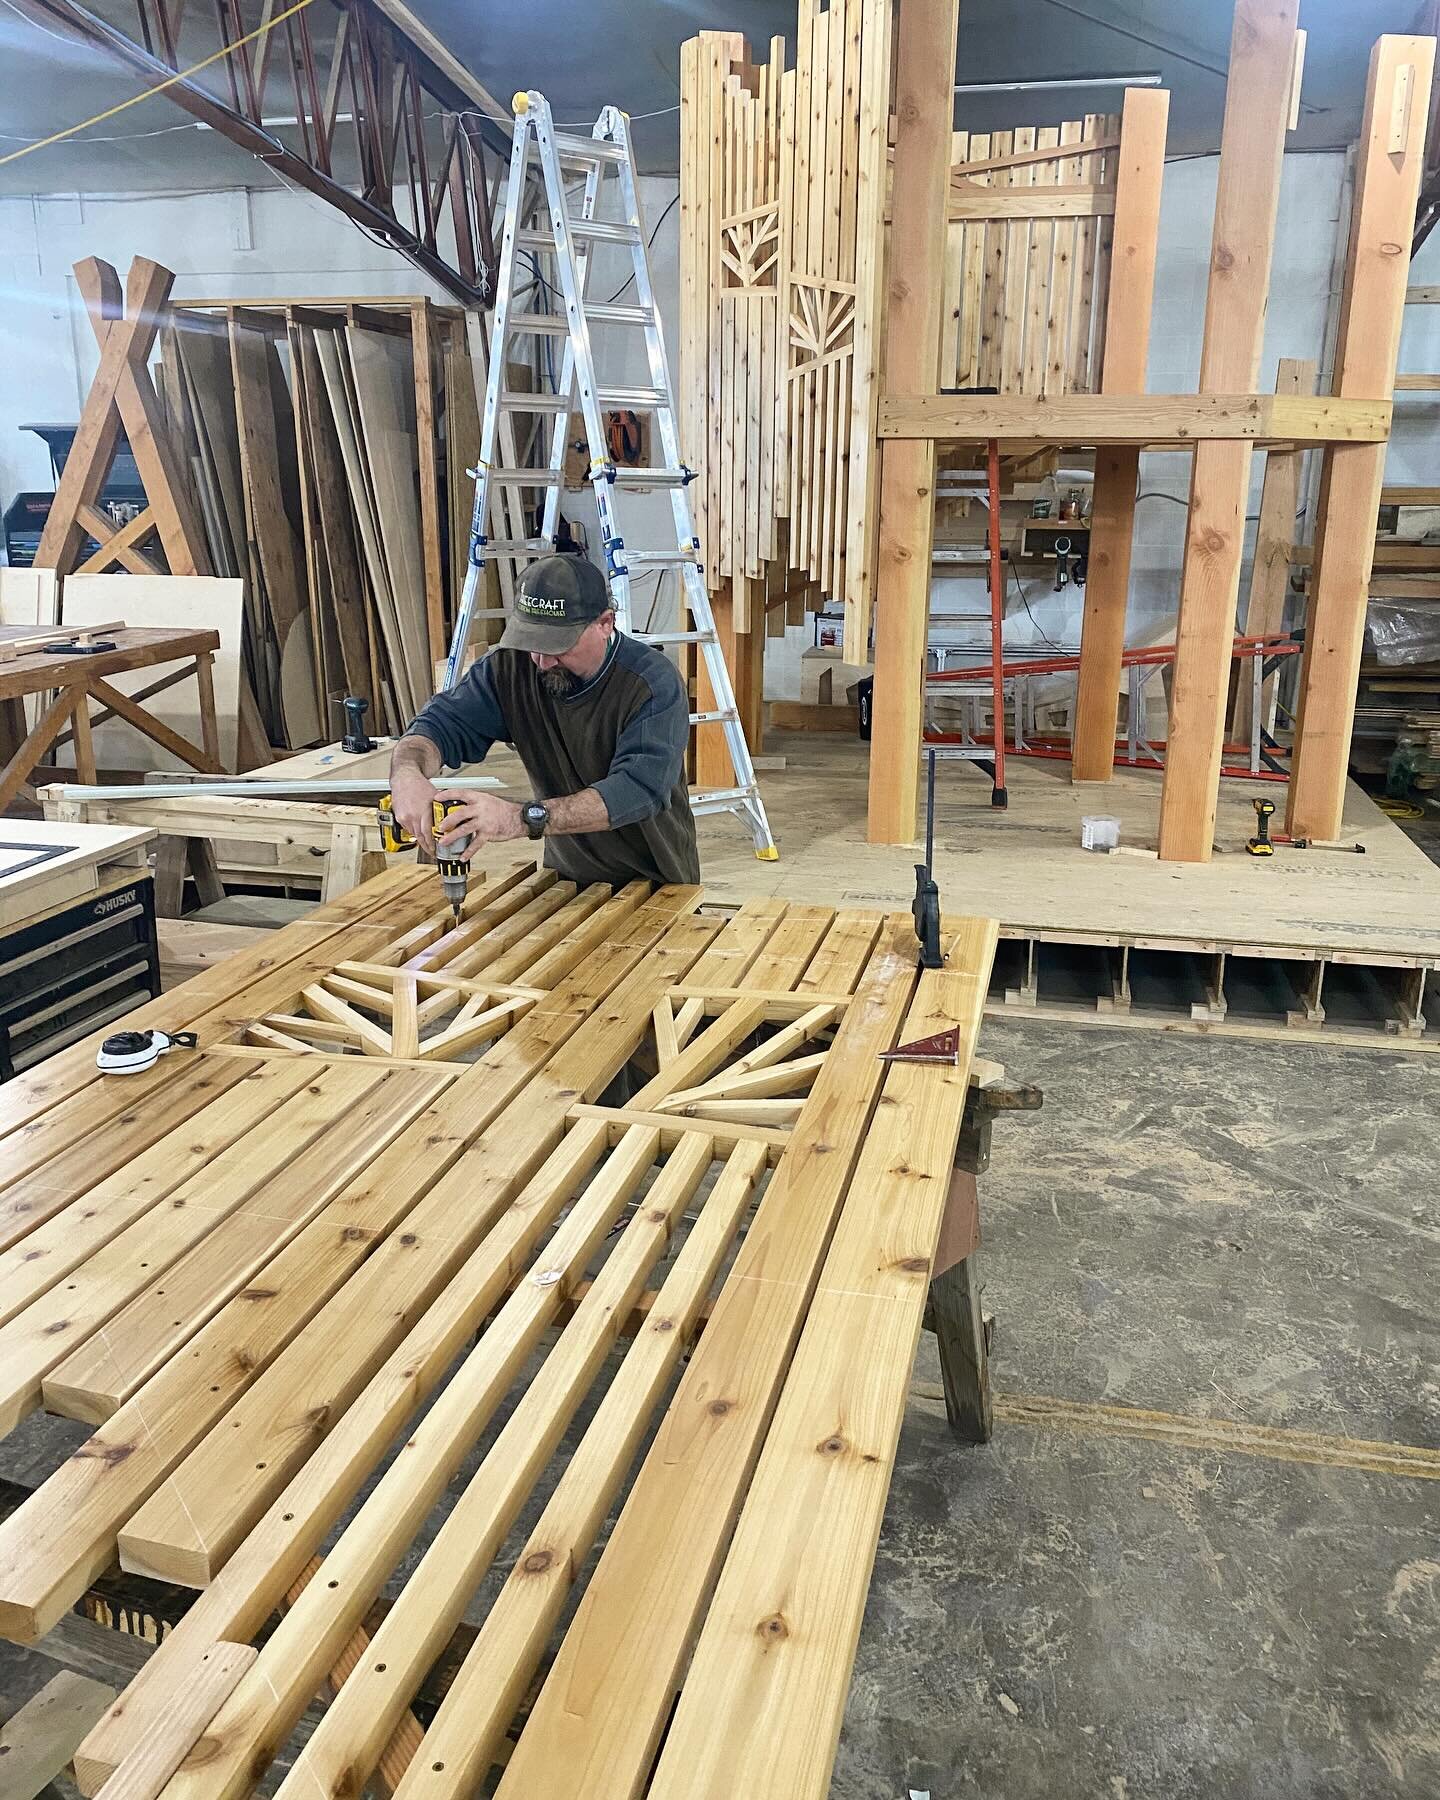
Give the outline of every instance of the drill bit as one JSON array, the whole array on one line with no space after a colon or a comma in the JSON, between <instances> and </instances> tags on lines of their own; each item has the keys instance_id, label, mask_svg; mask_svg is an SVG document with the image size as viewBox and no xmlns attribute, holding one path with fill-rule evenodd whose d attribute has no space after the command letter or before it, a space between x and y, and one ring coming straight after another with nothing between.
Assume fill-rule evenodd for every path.
<instances>
[{"instance_id":1,"label":"drill bit","mask_svg":"<svg viewBox=\"0 0 1440 1800\"><path fill-rule=\"evenodd\" d=\"M468 836L453 839L441 847L438 842L439 834L444 830L447 813L462 803L449 799L437 799L434 803L434 822L437 839L437 863L443 895L451 908L455 925L459 925L468 887L469 865L462 859L470 841Z\"/></svg>"}]
</instances>

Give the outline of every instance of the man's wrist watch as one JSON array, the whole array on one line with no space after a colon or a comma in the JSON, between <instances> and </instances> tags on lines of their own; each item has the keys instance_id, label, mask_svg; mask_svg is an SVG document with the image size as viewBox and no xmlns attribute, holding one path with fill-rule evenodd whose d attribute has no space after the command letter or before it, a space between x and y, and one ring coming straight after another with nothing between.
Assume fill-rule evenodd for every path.
<instances>
[{"instance_id":1,"label":"man's wrist watch","mask_svg":"<svg viewBox=\"0 0 1440 1800\"><path fill-rule=\"evenodd\" d=\"M549 810L545 804L532 800L521 807L521 819L528 837L533 840L541 838L544 834L549 822Z\"/></svg>"}]
</instances>

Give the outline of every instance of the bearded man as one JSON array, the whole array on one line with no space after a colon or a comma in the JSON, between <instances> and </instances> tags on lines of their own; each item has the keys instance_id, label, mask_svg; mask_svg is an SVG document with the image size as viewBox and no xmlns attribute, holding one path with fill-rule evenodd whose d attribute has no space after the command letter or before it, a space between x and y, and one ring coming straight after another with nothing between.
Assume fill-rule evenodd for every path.
<instances>
[{"instance_id":1,"label":"bearded man","mask_svg":"<svg viewBox=\"0 0 1440 1800\"><path fill-rule=\"evenodd\" d=\"M396 745L389 772L393 807L399 821L433 853L432 803L441 769L482 761L495 741L513 745L525 767L534 798L521 804L481 791L450 812L441 841L470 836L468 859L481 844L524 838L543 839L545 864L581 886L601 881L617 888L632 880L691 884L699 881L698 849L684 772L690 724L688 695L674 665L659 651L619 632L604 575L586 559L551 555L528 566L518 580L513 609L500 642L449 692L432 697Z\"/></svg>"}]
</instances>

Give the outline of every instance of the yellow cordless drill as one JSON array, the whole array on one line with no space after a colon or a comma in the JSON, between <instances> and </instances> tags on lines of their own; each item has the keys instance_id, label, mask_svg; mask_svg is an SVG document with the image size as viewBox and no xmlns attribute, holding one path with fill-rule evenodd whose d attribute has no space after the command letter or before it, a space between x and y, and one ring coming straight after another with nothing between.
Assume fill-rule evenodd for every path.
<instances>
[{"instance_id":1,"label":"yellow cordless drill","mask_svg":"<svg viewBox=\"0 0 1440 1800\"><path fill-rule=\"evenodd\" d=\"M462 858L470 841L468 836L454 840L442 849L438 841L449 813L465 803L457 798L437 796L432 802L432 822L437 844L437 866L443 893L452 910L457 925L460 920L468 886L469 866ZM416 840L399 822L394 813L392 795L386 794L380 803L379 818L383 848L388 852L414 847Z\"/></svg>"}]
</instances>

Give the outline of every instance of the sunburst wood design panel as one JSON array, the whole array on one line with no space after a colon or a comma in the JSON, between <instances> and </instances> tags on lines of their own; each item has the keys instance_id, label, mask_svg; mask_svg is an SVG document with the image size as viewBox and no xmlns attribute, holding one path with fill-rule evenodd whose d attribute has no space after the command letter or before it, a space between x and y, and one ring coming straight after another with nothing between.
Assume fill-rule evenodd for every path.
<instances>
[{"instance_id":1,"label":"sunburst wood design panel","mask_svg":"<svg viewBox=\"0 0 1440 1800\"><path fill-rule=\"evenodd\" d=\"M1105 303L1108 288L1120 121L1113 115L1091 115L1050 127L954 135L946 247L941 386L993 387L1004 393L1044 395L1099 391Z\"/></svg>"},{"instance_id":2,"label":"sunburst wood design panel","mask_svg":"<svg viewBox=\"0 0 1440 1800\"><path fill-rule=\"evenodd\" d=\"M876 391L889 63L889 9L884 0L800 0L792 69L785 70L786 41L772 40L768 63L752 65L744 40L732 33L703 33L682 48L681 296L685 442L704 452L702 541L712 588L735 582L737 630L762 630L739 577L766 581L766 592L794 602L785 616L843 598L849 619L867 621L874 524L873 428Z\"/></svg>"},{"instance_id":3,"label":"sunburst wood design panel","mask_svg":"<svg viewBox=\"0 0 1440 1800\"><path fill-rule=\"evenodd\" d=\"M110 1565L200 1589L75 1756L82 1791L201 1800L271 1788L284 1800L368 1789L462 1800L495 1784L501 1800L564 1800L605 1790L660 1800L820 1800L832 1759L962 1122L996 935L991 922L947 919L945 968L917 972L909 917L756 899L727 919L700 913L700 888L573 889L530 867L479 876L456 929L428 870L393 869L127 1017L126 1024L196 1032L197 1047L124 1079L100 1075L90 1037L0 1090L0 1434L42 1406L94 1429L0 1525L0 1636L33 1643L61 1620ZM507 986L540 990L531 1008L473 1065L313 1053L235 1039L302 993L325 994L382 1025L394 1049L427 1041L417 1013L443 991L470 1001ZM961 1046L955 1067L885 1062L883 1051L948 1028ZM736 1620L770 1617L782 1592L791 1629L785 1654ZM288 1770L281 1749L320 1692L326 1710ZM521 1519L529 1536L506 1574L496 1560ZM479 1627L465 1623L491 1571L499 1577ZM604 1103L625 1066L635 1073L624 1106Z\"/></svg>"}]
</instances>

